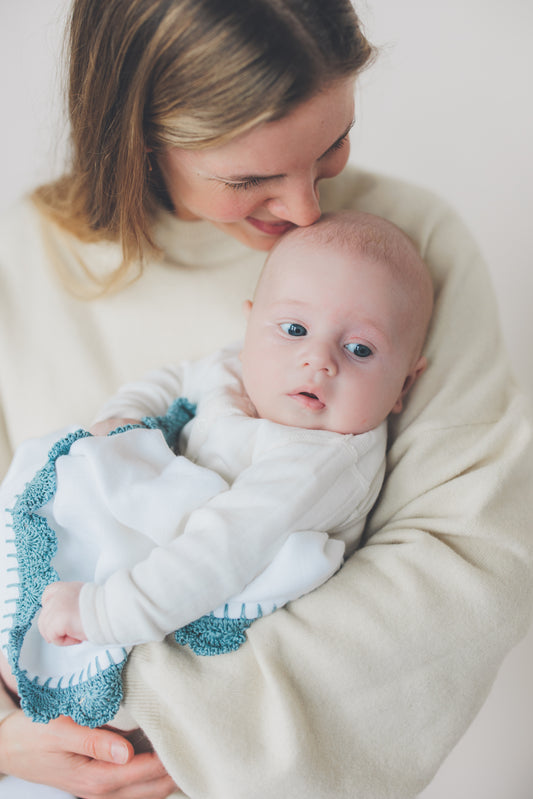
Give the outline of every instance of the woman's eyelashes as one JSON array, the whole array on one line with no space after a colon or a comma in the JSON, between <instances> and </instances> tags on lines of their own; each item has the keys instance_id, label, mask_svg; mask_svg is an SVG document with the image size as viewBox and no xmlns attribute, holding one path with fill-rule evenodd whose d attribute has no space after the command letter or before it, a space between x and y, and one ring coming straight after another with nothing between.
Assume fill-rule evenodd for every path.
<instances>
[{"instance_id":1,"label":"woman's eyelashes","mask_svg":"<svg viewBox=\"0 0 533 799\"><path fill-rule=\"evenodd\" d=\"M319 160L323 160L325 158L329 155L343 148L347 144L349 136L347 132L343 137L338 140L321 156Z\"/></svg>"},{"instance_id":2,"label":"woman's eyelashes","mask_svg":"<svg viewBox=\"0 0 533 799\"><path fill-rule=\"evenodd\" d=\"M256 187L260 186L265 179L260 177L249 177L241 181L237 182L224 181L224 186L236 190L245 190Z\"/></svg>"}]
</instances>

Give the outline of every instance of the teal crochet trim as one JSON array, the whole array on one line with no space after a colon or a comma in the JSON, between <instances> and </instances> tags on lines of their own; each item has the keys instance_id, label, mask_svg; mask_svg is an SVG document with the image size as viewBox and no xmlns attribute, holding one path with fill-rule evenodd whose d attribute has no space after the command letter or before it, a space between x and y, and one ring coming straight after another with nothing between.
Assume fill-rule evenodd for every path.
<instances>
[{"instance_id":1,"label":"teal crochet trim","mask_svg":"<svg viewBox=\"0 0 533 799\"><path fill-rule=\"evenodd\" d=\"M40 684L36 678L30 679L20 664L20 654L24 639L40 606L42 594L47 585L61 578L51 564L57 550L57 537L47 521L38 511L53 497L56 490L56 459L68 454L74 442L92 434L80 428L61 439L49 450L47 462L26 486L11 511L19 579L19 595L8 636L8 659L13 673L17 681L22 710L33 720L45 723L61 715L69 716L78 723L90 727L100 726L111 720L118 710L122 697L121 675L128 653L123 649L123 659L117 664L107 652L108 665L102 668L96 658L96 672L77 675L81 681L75 684L50 686L50 680ZM169 446L176 444L182 427L194 417L195 406L182 397L171 405L166 416L143 418L141 426L161 429ZM132 425L113 430L110 436L136 427Z\"/></svg>"},{"instance_id":2,"label":"teal crochet trim","mask_svg":"<svg viewBox=\"0 0 533 799\"><path fill-rule=\"evenodd\" d=\"M191 403L186 399L180 397L171 404L165 415L156 417L146 416L141 419L144 426L161 430L165 438L167 445L172 449L177 449L177 444L180 432L185 425L194 417L196 410L196 405Z\"/></svg>"},{"instance_id":3,"label":"teal crochet trim","mask_svg":"<svg viewBox=\"0 0 533 799\"><path fill-rule=\"evenodd\" d=\"M255 619L219 617L209 614L194 621L175 632L174 636L177 643L183 646L188 645L195 654L205 656L211 656L223 654L237 650L246 640L245 633Z\"/></svg>"},{"instance_id":4,"label":"teal crochet trim","mask_svg":"<svg viewBox=\"0 0 533 799\"><path fill-rule=\"evenodd\" d=\"M88 670L87 676L79 675L81 681L64 685L60 681L57 686L51 687L49 679L46 683L39 683L36 678L30 681L26 674L19 670L17 677L22 710L34 721L45 723L61 715L69 716L78 724L92 728L101 726L109 722L117 714L122 697L122 689L121 674L127 659L128 651L123 649L123 659L118 664L109 657L109 665L93 674Z\"/></svg>"},{"instance_id":5,"label":"teal crochet trim","mask_svg":"<svg viewBox=\"0 0 533 799\"><path fill-rule=\"evenodd\" d=\"M54 496L56 488L55 462L60 456L68 454L73 442L90 435L87 431L80 429L59 440L49 451L47 462L26 486L11 512L15 537L20 584L19 595L8 642L8 658L17 683L22 709L33 721L46 722L61 715L68 715L81 725L96 726L105 723L116 714L122 695L120 674L125 661L88 678L83 684L50 687L49 681L41 685L36 678L30 679L20 664L20 653L24 639L39 608L42 594L47 585L58 580L59 576L51 564L57 549L57 541L55 533L45 518L37 512Z\"/></svg>"}]
</instances>

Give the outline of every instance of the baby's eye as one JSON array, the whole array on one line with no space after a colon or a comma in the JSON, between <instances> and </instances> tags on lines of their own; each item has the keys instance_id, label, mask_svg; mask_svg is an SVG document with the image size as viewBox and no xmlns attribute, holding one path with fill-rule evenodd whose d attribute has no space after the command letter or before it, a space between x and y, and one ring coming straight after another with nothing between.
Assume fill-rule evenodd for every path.
<instances>
[{"instance_id":1,"label":"baby's eye","mask_svg":"<svg viewBox=\"0 0 533 799\"><path fill-rule=\"evenodd\" d=\"M307 335L307 329L302 325L298 323L289 322L287 323L282 323L280 326L283 331L290 336L299 337Z\"/></svg>"},{"instance_id":2,"label":"baby's eye","mask_svg":"<svg viewBox=\"0 0 533 799\"><path fill-rule=\"evenodd\" d=\"M353 342L345 345L346 349L352 354L359 358L367 358L373 354L371 349L366 345L357 342Z\"/></svg>"}]
</instances>

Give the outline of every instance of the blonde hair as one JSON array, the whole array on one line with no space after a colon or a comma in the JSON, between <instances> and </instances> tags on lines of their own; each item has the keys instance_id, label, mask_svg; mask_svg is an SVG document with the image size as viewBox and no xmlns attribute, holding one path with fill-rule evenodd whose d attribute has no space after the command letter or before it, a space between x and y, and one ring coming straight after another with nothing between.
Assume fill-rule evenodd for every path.
<instances>
[{"instance_id":1,"label":"blonde hair","mask_svg":"<svg viewBox=\"0 0 533 799\"><path fill-rule=\"evenodd\" d=\"M110 239L121 242L124 262L103 287L119 284L135 261L139 267L146 244L151 244L150 219L157 204L170 204L155 157L149 167L147 151L160 152L168 147L201 148L217 145L264 121L278 119L336 79L356 74L371 61L373 50L363 34L351 0L135 0L74 0L69 27L69 82L68 105L71 134L71 164L64 177L35 191L34 197L38 205L75 236L88 240Z\"/></svg>"}]
</instances>

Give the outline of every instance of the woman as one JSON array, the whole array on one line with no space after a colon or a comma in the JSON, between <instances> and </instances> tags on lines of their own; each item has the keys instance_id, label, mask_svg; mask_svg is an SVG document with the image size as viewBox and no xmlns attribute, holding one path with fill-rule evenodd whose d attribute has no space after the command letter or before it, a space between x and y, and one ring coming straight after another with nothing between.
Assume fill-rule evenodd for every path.
<instances>
[{"instance_id":1,"label":"woman","mask_svg":"<svg viewBox=\"0 0 533 799\"><path fill-rule=\"evenodd\" d=\"M324 588L257 625L239 654L202 660L170 645L149 645L135 651L126 675L128 708L146 731L174 781L191 797L347 796L415 796L427 782L481 705L504 654L525 630L531 579L526 521L520 507L532 480L530 426L509 375L487 279L474 245L450 210L430 196L386 179L346 170L355 78L372 55L347 2L228 3L95 0L74 5L70 97L74 149L71 175L35 195L36 208L27 202L3 225L1 241L3 460L20 440L77 418L88 420L115 385L163 362L200 355L241 335L240 304L251 293L264 253L291 225L311 225L326 208L355 207L389 217L415 239L432 272L438 304L428 346L430 366L391 433L388 478L380 501L367 529L367 543ZM107 731L89 733L63 721L45 728L29 723L15 710L0 724L0 769L83 796L166 797L172 786L154 755L140 754L124 767L108 765L112 745L122 758L132 755L124 740ZM137 274L141 249L145 266L137 282L128 282ZM97 754L91 763L70 753Z\"/></svg>"}]
</instances>

